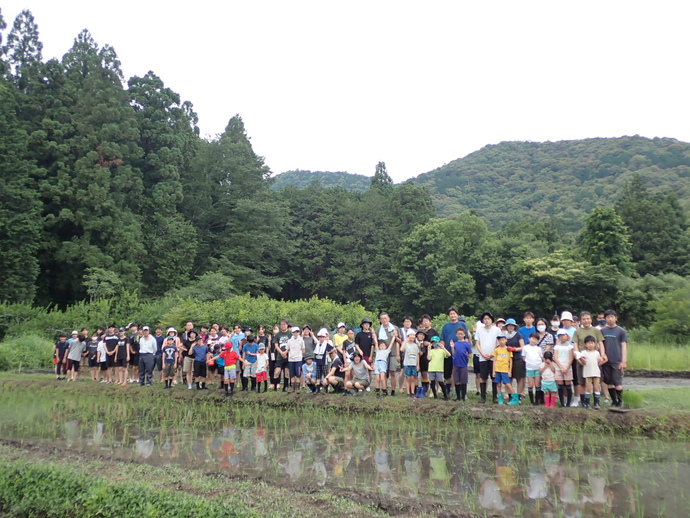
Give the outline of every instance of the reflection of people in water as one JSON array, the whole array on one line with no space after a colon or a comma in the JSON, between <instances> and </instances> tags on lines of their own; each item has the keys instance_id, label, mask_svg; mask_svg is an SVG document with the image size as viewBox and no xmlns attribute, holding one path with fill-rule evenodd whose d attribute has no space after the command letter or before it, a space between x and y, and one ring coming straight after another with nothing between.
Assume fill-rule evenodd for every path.
<instances>
[{"instance_id":1,"label":"reflection of people in water","mask_svg":"<svg viewBox=\"0 0 690 518\"><path fill-rule=\"evenodd\" d=\"M506 506L503 500L499 485L496 477L485 475L480 485L479 496L479 505L486 510L502 510L506 508Z\"/></svg>"},{"instance_id":2,"label":"reflection of people in water","mask_svg":"<svg viewBox=\"0 0 690 518\"><path fill-rule=\"evenodd\" d=\"M395 484L395 480L391 471L389 463L389 456L386 439L382 437L374 452L374 459L376 470L376 485L378 486L381 493L392 497L398 496L394 488Z\"/></svg>"}]
</instances>

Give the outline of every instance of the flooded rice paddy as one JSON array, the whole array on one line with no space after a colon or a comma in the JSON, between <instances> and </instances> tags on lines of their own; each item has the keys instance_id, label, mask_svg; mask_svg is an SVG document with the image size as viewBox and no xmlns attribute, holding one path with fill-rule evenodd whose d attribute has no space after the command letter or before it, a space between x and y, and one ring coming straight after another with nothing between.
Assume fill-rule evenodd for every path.
<instances>
[{"instance_id":1,"label":"flooded rice paddy","mask_svg":"<svg viewBox=\"0 0 690 518\"><path fill-rule=\"evenodd\" d=\"M14 393L0 402L0 432L3 438L85 452L101 457L159 465L173 464L263 480L276 484L325 490L334 488L378 494L391 500L414 501L491 515L588 517L593 516L690 516L690 451L688 444L599 434L594 428L574 434L535 429L484 425L417 418L368 417L322 410L264 409L249 405L237 407L207 402L192 405L179 402L148 409L144 401L115 401L108 398L87 396L82 400L36 398Z\"/></svg>"}]
</instances>

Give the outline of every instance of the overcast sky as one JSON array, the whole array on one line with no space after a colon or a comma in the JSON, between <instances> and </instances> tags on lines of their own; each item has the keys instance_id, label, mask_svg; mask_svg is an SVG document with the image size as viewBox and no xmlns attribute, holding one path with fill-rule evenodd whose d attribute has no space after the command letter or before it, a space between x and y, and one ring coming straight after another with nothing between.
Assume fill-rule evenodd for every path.
<instances>
[{"instance_id":1,"label":"overcast sky","mask_svg":"<svg viewBox=\"0 0 690 518\"><path fill-rule=\"evenodd\" d=\"M39 27L45 58L63 56L80 30L87 28L99 45L112 44L121 59L125 78L152 70L171 88L195 106L202 134L211 137L223 131L231 115L241 114L254 147L275 173L293 169L340 171L372 175L377 161L383 161L396 182L426 172L489 144L510 140L540 141L633 135L668 137L690 142L690 106L688 65L690 2L530 1L323 1L159 1L1 0L0 7L9 27L23 7L32 10Z\"/></svg>"}]
</instances>

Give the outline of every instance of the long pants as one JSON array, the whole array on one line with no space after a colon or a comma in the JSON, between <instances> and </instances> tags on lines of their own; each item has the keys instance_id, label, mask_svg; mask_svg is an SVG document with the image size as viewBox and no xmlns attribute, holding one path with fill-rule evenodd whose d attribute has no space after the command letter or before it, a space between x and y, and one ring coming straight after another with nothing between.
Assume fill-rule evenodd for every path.
<instances>
[{"instance_id":1,"label":"long pants","mask_svg":"<svg viewBox=\"0 0 690 518\"><path fill-rule=\"evenodd\" d=\"M139 358L139 384L142 385L147 384L151 384L153 379L153 370L155 361L154 354L150 353L140 353Z\"/></svg>"}]
</instances>

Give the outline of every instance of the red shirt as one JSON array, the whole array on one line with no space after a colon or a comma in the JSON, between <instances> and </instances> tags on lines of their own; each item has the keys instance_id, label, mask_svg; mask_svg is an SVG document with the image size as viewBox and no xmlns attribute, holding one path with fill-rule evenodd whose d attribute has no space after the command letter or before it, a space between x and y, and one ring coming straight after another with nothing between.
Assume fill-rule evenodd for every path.
<instances>
[{"instance_id":1,"label":"red shirt","mask_svg":"<svg viewBox=\"0 0 690 518\"><path fill-rule=\"evenodd\" d=\"M241 357L231 348L221 352L220 356L224 361L225 367L236 365L237 360Z\"/></svg>"}]
</instances>

